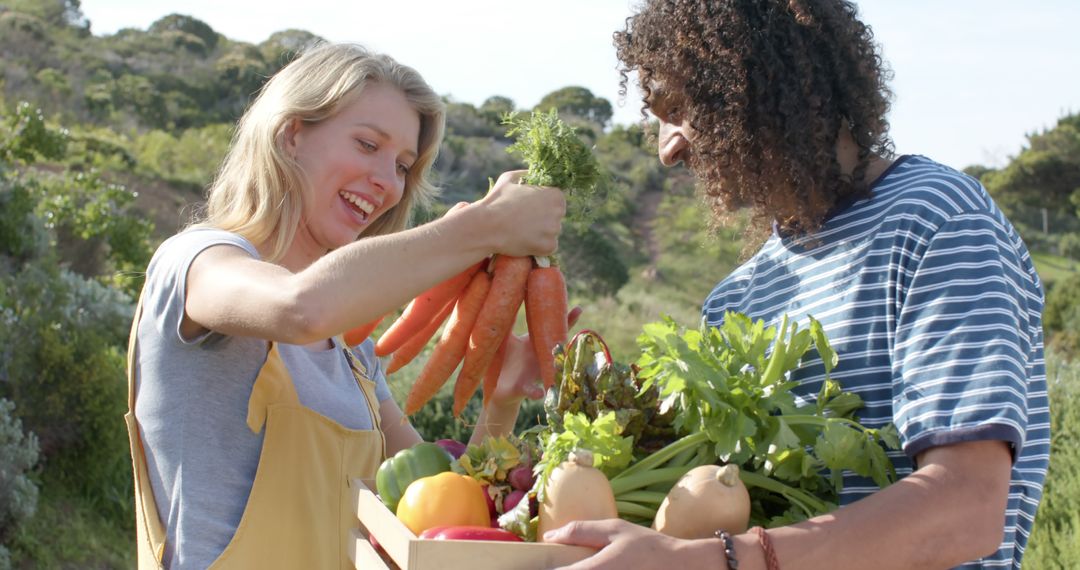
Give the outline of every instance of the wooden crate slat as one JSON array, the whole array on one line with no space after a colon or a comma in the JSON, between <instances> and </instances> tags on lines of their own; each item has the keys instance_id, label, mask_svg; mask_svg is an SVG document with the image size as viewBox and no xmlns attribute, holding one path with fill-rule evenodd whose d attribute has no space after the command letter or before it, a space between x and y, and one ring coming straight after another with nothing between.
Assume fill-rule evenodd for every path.
<instances>
[{"instance_id":1,"label":"wooden crate slat","mask_svg":"<svg viewBox=\"0 0 1080 570\"><path fill-rule=\"evenodd\" d=\"M354 479L352 483L353 495L357 516L360 521L367 530L374 535L380 545L394 562L401 568L409 568L409 561L410 543L416 539L415 534L404 525L360 479Z\"/></svg>"},{"instance_id":2,"label":"wooden crate slat","mask_svg":"<svg viewBox=\"0 0 1080 570\"><path fill-rule=\"evenodd\" d=\"M365 536L357 529L353 529L351 533L351 538L348 551L351 560L356 568L361 569L390 570Z\"/></svg>"},{"instance_id":3,"label":"wooden crate slat","mask_svg":"<svg viewBox=\"0 0 1080 570\"><path fill-rule=\"evenodd\" d=\"M350 544L350 554L357 568L394 569L375 550L368 541L365 531L372 534L399 570L533 570L567 565L590 556L595 550L585 547L551 544L489 541L445 540L419 540L381 501L360 479L354 479L351 484L359 527L352 532L354 544Z\"/></svg>"},{"instance_id":4,"label":"wooden crate slat","mask_svg":"<svg viewBox=\"0 0 1080 570\"><path fill-rule=\"evenodd\" d=\"M411 570L461 569L478 570L537 570L567 565L593 554L595 550L583 547L549 544L459 540L424 540L416 539L410 554Z\"/></svg>"}]
</instances>

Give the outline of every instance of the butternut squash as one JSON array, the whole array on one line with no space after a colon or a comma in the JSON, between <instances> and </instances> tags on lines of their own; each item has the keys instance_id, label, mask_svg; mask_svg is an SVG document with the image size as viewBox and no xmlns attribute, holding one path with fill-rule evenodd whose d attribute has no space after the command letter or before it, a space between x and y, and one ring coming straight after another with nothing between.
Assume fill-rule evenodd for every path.
<instances>
[{"instance_id":1,"label":"butternut squash","mask_svg":"<svg viewBox=\"0 0 1080 570\"><path fill-rule=\"evenodd\" d=\"M670 491L661 504L654 519L653 528L666 535L687 539L712 538L714 531L722 529L734 534L745 532L748 527L751 506L748 491L739 478L739 467L729 464L724 466L708 465L695 468L685 474Z\"/></svg>"},{"instance_id":2,"label":"butternut squash","mask_svg":"<svg viewBox=\"0 0 1080 570\"><path fill-rule=\"evenodd\" d=\"M599 520L619 517L612 488L606 476L593 466L593 456L591 452L580 449L570 453L568 460L562 463L553 470L547 482L543 500L539 506L538 540L541 540L546 531L561 527L574 520Z\"/></svg>"}]
</instances>

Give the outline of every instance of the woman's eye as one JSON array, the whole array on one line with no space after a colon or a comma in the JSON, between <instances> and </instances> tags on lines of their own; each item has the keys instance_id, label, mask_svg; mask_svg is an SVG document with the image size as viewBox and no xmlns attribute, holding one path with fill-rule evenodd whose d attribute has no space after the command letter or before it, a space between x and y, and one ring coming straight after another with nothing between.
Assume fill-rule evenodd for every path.
<instances>
[{"instance_id":1,"label":"woman's eye","mask_svg":"<svg viewBox=\"0 0 1080 570\"><path fill-rule=\"evenodd\" d=\"M398 166L398 172L403 176L407 176L410 170L409 166L403 163L399 163Z\"/></svg>"},{"instance_id":2,"label":"woman's eye","mask_svg":"<svg viewBox=\"0 0 1080 570\"><path fill-rule=\"evenodd\" d=\"M365 150L369 151L373 151L377 148L375 144L363 139L356 139L358 144Z\"/></svg>"}]
</instances>

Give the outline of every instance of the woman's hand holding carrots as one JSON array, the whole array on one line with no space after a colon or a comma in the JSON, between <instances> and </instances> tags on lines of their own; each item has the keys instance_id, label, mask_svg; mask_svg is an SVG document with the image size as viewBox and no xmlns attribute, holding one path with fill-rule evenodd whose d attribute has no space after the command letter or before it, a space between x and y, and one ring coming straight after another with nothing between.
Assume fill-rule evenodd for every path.
<instances>
[{"instance_id":1,"label":"woman's hand holding carrots","mask_svg":"<svg viewBox=\"0 0 1080 570\"><path fill-rule=\"evenodd\" d=\"M483 199L476 202L490 214L488 218L497 224L498 229L490 234L492 238L491 248L494 252L510 256L547 255L555 251L566 210L566 199L559 188L524 185L518 183L525 171L516 171L503 174Z\"/></svg>"}]
</instances>

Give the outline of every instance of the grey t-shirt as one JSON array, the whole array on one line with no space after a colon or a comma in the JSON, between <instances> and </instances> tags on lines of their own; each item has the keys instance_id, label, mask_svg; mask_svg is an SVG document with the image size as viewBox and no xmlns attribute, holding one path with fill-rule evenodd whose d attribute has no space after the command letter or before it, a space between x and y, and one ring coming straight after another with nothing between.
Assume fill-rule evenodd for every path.
<instances>
[{"instance_id":1,"label":"grey t-shirt","mask_svg":"<svg viewBox=\"0 0 1080 570\"><path fill-rule=\"evenodd\" d=\"M145 449L150 479L159 515L168 535L163 560L167 568L206 568L220 555L236 531L252 487L262 446L263 433L253 433L246 424L248 401L256 378L267 357L269 342L257 338L230 336L211 332L194 339L182 339L179 328L184 311L187 272L196 256L209 247L223 244L237 247L258 258L256 248L244 238L221 230L199 228L186 230L162 243L149 264L143 296L143 313L137 331L135 412ZM335 348L316 352L297 345L278 344L279 352L294 381L300 401L305 406L351 429L371 429L373 424L362 392L358 388L345 356L335 342ZM370 340L355 350L376 383L376 395L380 402L392 397Z\"/></svg>"}]
</instances>

